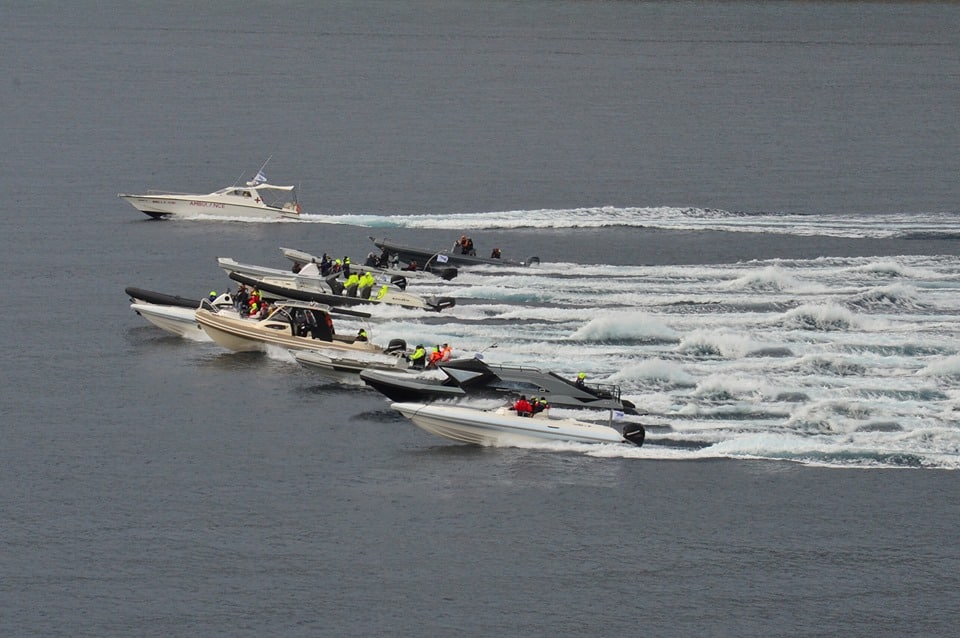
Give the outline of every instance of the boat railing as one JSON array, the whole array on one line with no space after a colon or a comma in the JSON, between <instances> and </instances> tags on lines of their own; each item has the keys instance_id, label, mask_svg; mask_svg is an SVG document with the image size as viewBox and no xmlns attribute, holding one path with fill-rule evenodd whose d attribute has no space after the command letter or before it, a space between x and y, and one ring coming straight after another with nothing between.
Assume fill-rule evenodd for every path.
<instances>
[{"instance_id":1,"label":"boat railing","mask_svg":"<svg viewBox=\"0 0 960 638\"><path fill-rule=\"evenodd\" d=\"M162 190L155 190L151 189L146 191L144 195L153 196L171 195L182 196L195 196L197 193L189 193L172 191Z\"/></svg>"},{"instance_id":2,"label":"boat railing","mask_svg":"<svg viewBox=\"0 0 960 638\"><path fill-rule=\"evenodd\" d=\"M600 397L607 397L615 400L620 403L621 399L621 389L620 385L610 384L589 383L584 385L596 395Z\"/></svg>"}]
</instances>

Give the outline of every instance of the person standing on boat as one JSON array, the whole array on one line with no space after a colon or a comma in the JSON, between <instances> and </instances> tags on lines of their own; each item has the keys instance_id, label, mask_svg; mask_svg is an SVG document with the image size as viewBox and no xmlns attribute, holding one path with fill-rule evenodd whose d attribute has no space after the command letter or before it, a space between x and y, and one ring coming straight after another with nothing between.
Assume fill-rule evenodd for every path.
<instances>
[{"instance_id":1,"label":"person standing on boat","mask_svg":"<svg viewBox=\"0 0 960 638\"><path fill-rule=\"evenodd\" d=\"M308 309L299 309L295 311L295 320L297 325L296 336L305 337L309 335L311 338L318 339L320 334L318 321L312 310Z\"/></svg>"},{"instance_id":2,"label":"person standing on boat","mask_svg":"<svg viewBox=\"0 0 960 638\"><path fill-rule=\"evenodd\" d=\"M500 259L501 257L501 250L498 248L494 248L492 251L491 255L491 259Z\"/></svg>"},{"instance_id":3,"label":"person standing on boat","mask_svg":"<svg viewBox=\"0 0 960 638\"><path fill-rule=\"evenodd\" d=\"M237 294L234 300L236 310L242 313L246 312L249 294L245 284L241 283L238 289Z\"/></svg>"},{"instance_id":4,"label":"person standing on boat","mask_svg":"<svg viewBox=\"0 0 960 638\"><path fill-rule=\"evenodd\" d=\"M346 296L351 297L357 297L357 291L360 281L360 277L355 273L353 273L348 276L344 285L345 291Z\"/></svg>"},{"instance_id":5,"label":"person standing on boat","mask_svg":"<svg viewBox=\"0 0 960 638\"><path fill-rule=\"evenodd\" d=\"M369 299L371 294L372 288L376 282L372 273L368 272L364 272L359 278L358 283L358 292L360 297L364 299Z\"/></svg>"},{"instance_id":6,"label":"person standing on boat","mask_svg":"<svg viewBox=\"0 0 960 638\"><path fill-rule=\"evenodd\" d=\"M344 274L344 277L350 277L351 273L350 267L351 265L350 259L348 256L344 256L342 263L342 270Z\"/></svg>"},{"instance_id":7,"label":"person standing on boat","mask_svg":"<svg viewBox=\"0 0 960 638\"><path fill-rule=\"evenodd\" d=\"M262 298L258 287L254 286L249 296L247 310L247 317L256 317L258 316L262 306Z\"/></svg>"},{"instance_id":8,"label":"person standing on boat","mask_svg":"<svg viewBox=\"0 0 960 638\"><path fill-rule=\"evenodd\" d=\"M533 414L533 408L529 401L526 399L525 395L521 395L514 405L513 408L516 412L518 416L531 417Z\"/></svg>"},{"instance_id":9,"label":"person standing on boat","mask_svg":"<svg viewBox=\"0 0 960 638\"><path fill-rule=\"evenodd\" d=\"M330 274L333 266L333 264L329 257L326 253L323 253L319 266L321 276L325 277Z\"/></svg>"}]
</instances>

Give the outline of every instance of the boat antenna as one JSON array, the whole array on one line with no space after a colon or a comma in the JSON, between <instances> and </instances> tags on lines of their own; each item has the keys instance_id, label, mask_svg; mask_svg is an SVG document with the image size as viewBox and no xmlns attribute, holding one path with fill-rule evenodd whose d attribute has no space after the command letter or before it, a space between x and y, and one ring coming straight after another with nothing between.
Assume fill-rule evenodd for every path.
<instances>
[{"instance_id":1,"label":"boat antenna","mask_svg":"<svg viewBox=\"0 0 960 638\"><path fill-rule=\"evenodd\" d=\"M258 174L264 170L264 169L268 163L272 158L272 153L259 169Z\"/></svg>"}]
</instances>

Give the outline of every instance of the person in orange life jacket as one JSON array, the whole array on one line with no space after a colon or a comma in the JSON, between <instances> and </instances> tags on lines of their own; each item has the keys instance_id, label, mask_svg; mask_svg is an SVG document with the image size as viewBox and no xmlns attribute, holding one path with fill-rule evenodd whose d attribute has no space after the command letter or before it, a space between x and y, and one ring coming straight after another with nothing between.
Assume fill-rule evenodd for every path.
<instances>
[{"instance_id":1,"label":"person in orange life jacket","mask_svg":"<svg viewBox=\"0 0 960 638\"><path fill-rule=\"evenodd\" d=\"M436 364L441 360L442 356L442 350L440 346L436 345L431 352L427 366L429 368L436 368Z\"/></svg>"},{"instance_id":2,"label":"person in orange life jacket","mask_svg":"<svg viewBox=\"0 0 960 638\"><path fill-rule=\"evenodd\" d=\"M442 355L439 362L446 362L451 360L452 354L452 348L446 343L444 343L442 349Z\"/></svg>"},{"instance_id":3,"label":"person in orange life jacket","mask_svg":"<svg viewBox=\"0 0 960 638\"><path fill-rule=\"evenodd\" d=\"M514 405L513 408L516 412L518 416L523 416L528 417L533 415L533 408L529 401L526 399L525 395L521 395Z\"/></svg>"},{"instance_id":4,"label":"person in orange life jacket","mask_svg":"<svg viewBox=\"0 0 960 638\"><path fill-rule=\"evenodd\" d=\"M418 270L418 264L416 260L411 260L407 266L402 270L410 271L414 271Z\"/></svg>"}]
</instances>

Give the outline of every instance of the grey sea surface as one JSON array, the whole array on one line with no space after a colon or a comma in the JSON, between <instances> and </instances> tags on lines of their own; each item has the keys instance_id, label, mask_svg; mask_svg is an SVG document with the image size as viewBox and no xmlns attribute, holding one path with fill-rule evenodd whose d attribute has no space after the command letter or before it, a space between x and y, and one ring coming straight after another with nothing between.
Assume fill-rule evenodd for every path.
<instances>
[{"instance_id":1,"label":"grey sea surface","mask_svg":"<svg viewBox=\"0 0 960 638\"><path fill-rule=\"evenodd\" d=\"M0 450L0 634L7 636L509 636L953 636L960 607L957 475L957 383L949 374L905 397L897 428L882 433L894 389L864 385L853 393L883 417L868 423L868 436L934 440L941 464L926 468L911 451L874 458L860 449L862 431L834 431L826 458L768 456L649 458L558 449L473 448L429 436L401 417L376 392L327 384L279 356L235 353L162 333L129 310L125 285L195 297L232 284L215 265L218 255L282 268L279 245L364 257L374 234L445 248L468 223L479 244L570 266L564 277L577 282L578 266L677 269L800 260L799 273L817 272L822 259L896 261L922 292L955 285L960 153L960 5L952 3L423 2L0 3L2 249L6 289ZM297 184L311 223L152 221L115 196L154 188L206 193L253 175L266 160L271 182ZM471 348L497 332L522 334L512 351L571 370L584 363L602 367L634 342L526 338L525 321L473 320L459 336ZM934 355L957 354L954 305L905 304ZM831 333L817 333L807 341L876 348L875 367L898 355L895 374L912 379L927 357ZM599 314L590 301L598 271L586 268L578 283L532 282L576 298L584 324ZM636 383L633 398L669 404L656 415L704 424L671 404L679 394ZM856 220L859 233L792 232L806 219L823 229L834 219ZM532 297L509 308L551 322L560 303L540 304ZM498 305L463 288L458 310L497 313ZM445 319L393 319L390 326L420 336ZM872 235L896 217L914 234ZM765 405L730 420L780 418ZM636 277L631 289L637 305L655 283ZM472 282L503 290L512 284L484 273ZM658 210L688 221L683 227L659 225ZM688 280L671 281L670 296L684 297ZM751 221L767 223L777 232L733 227ZM897 307L883 315L904 336ZM423 216L433 228L389 219ZM652 449L672 431L651 429Z\"/></svg>"}]
</instances>

